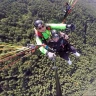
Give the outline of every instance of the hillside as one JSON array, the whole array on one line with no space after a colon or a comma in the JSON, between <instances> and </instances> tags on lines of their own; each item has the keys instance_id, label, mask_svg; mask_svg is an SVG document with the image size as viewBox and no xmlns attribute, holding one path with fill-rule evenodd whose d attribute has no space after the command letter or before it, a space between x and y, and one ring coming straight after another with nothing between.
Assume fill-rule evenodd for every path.
<instances>
[{"instance_id":1,"label":"hillside","mask_svg":"<svg viewBox=\"0 0 96 96\"><path fill-rule=\"evenodd\" d=\"M74 32L69 32L70 37L70 41L77 49L80 54L81 54L80 58L76 58L73 54L69 55L73 63L72 65L68 65L66 61L57 56L56 60L56 64L58 67L58 73L60 80L61 87L63 96L88 96L90 93L90 96L94 95L95 96L96 94L96 87L95 89L96 83L96 50L96 29L95 31L96 25L95 4L93 0L89 1L89 0L82 1L84 0L79 0L76 4L66 20L67 25L68 24L73 23L77 26ZM35 43L33 27L33 22L38 18L44 20L45 22L52 23L60 23L63 21L64 9L64 5L66 0L0 0L0 59L4 57L1 57L8 52L10 52L12 48L16 48L19 46L26 46L28 42L29 43ZM54 77L55 73L52 69L53 66L53 62L49 60L46 56L42 55L38 50L32 54L30 53L24 57L21 55L12 60L6 60L6 62L4 62L0 63L0 96L56 96L56 86L55 79ZM9 50L8 47L9 48L8 45L12 47ZM16 63L11 63L12 61L16 61ZM6 49L7 49L7 51L2 48L2 46ZM6 66L9 64L11 66Z\"/></svg>"},{"instance_id":2,"label":"hillside","mask_svg":"<svg viewBox=\"0 0 96 96\"><path fill-rule=\"evenodd\" d=\"M95 12L96 8L96 0L79 0L80 4L87 9L88 13L94 15L92 16L96 17L96 10Z\"/></svg>"}]
</instances>

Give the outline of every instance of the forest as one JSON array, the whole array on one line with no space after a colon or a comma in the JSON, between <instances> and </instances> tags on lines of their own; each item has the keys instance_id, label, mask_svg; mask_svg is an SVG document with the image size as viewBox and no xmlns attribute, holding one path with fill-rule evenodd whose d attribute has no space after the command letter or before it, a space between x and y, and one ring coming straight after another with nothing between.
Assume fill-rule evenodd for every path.
<instances>
[{"instance_id":1,"label":"forest","mask_svg":"<svg viewBox=\"0 0 96 96\"><path fill-rule=\"evenodd\" d=\"M23 56L21 54L15 58L11 60L11 59L6 60L3 62L1 62L2 58L4 58L4 54L6 54L12 51L14 51L14 55L15 53L15 48L22 46L26 47L28 43L32 44L36 44L35 39L35 34L33 28L34 28L33 24L36 19L42 19L44 22L49 23L62 23L64 16L64 8L65 10L64 4L69 0L0 0L0 96L56 96L56 90L55 71L51 68L55 65L53 64L55 63L48 59L48 57L40 53L38 49L34 52L32 53L30 52ZM75 24L76 28L73 32L68 32L70 42L76 47L78 51L81 55L78 59L73 54L69 54L72 61L72 65L68 65L66 61L58 56L56 56L56 65L58 68L58 75L61 87L62 95L63 96L96 96L96 29L95 31L96 25L96 8L96 4L95 0L90 1L89 3L89 0L82 1L84 0L78 0L74 7L68 16L65 23L68 24L72 23ZM11 62L16 61L13 63Z\"/></svg>"}]
</instances>

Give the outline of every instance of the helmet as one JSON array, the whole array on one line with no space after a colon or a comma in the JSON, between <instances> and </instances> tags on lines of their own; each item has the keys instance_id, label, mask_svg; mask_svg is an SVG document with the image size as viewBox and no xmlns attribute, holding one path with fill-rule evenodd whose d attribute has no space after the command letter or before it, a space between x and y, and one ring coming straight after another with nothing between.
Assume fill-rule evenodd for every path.
<instances>
[{"instance_id":1,"label":"helmet","mask_svg":"<svg viewBox=\"0 0 96 96\"><path fill-rule=\"evenodd\" d=\"M51 31L52 37L53 38L59 37L57 30L53 30Z\"/></svg>"},{"instance_id":2,"label":"helmet","mask_svg":"<svg viewBox=\"0 0 96 96\"><path fill-rule=\"evenodd\" d=\"M52 30L51 33L52 35L57 34L57 30Z\"/></svg>"},{"instance_id":3,"label":"helmet","mask_svg":"<svg viewBox=\"0 0 96 96\"><path fill-rule=\"evenodd\" d=\"M36 20L34 23L34 27L38 28L37 27L39 26L44 24L45 23L41 20Z\"/></svg>"},{"instance_id":4,"label":"helmet","mask_svg":"<svg viewBox=\"0 0 96 96\"><path fill-rule=\"evenodd\" d=\"M54 34L53 36L52 34L52 38L56 38L60 36L58 34Z\"/></svg>"}]
</instances>

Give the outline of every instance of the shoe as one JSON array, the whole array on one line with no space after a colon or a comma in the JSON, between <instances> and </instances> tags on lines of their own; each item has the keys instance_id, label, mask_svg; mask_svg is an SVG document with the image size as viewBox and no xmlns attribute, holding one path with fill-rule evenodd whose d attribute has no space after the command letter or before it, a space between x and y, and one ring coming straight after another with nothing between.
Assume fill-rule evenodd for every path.
<instances>
[{"instance_id":1,"label":"shoe","mask_svg":"<svg viewBox=\"0 0 96 96\"><path fill-rule=\"evenodd\" d=\"M68 61L67 61L70 66L72 63L72 61L70 61L70 57Z\"/></svg>"},{"instance_id":2,"label":"shoe","mask_svg":"<svg viewBox=\"0 0 96 96\"><path fill-rule=\"evenodd\" d=\"M74 55L77 55L75 56L80 57L80 55L78 52L74 53Z\"/></svg>"}]
</instances>

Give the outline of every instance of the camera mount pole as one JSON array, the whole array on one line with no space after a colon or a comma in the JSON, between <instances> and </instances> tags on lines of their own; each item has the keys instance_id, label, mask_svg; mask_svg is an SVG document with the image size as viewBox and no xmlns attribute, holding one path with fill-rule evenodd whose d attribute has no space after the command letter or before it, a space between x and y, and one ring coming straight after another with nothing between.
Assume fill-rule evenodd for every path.
<instances>
[{"instance_id":1,"label":"camera mount pole","mask_svg":"<svg viewBox=\"0 0 96 96\"><path fill-rule=\"evenodd\" d=\"M54 66L51 68L55 71L55 75L56 87L56 96L62 96L62 93L60 84L58 74L57 70L58 72L58 69L56 65L56 60L54 58L53 63L54 61Z\"/></svg>"}]
</instances>

